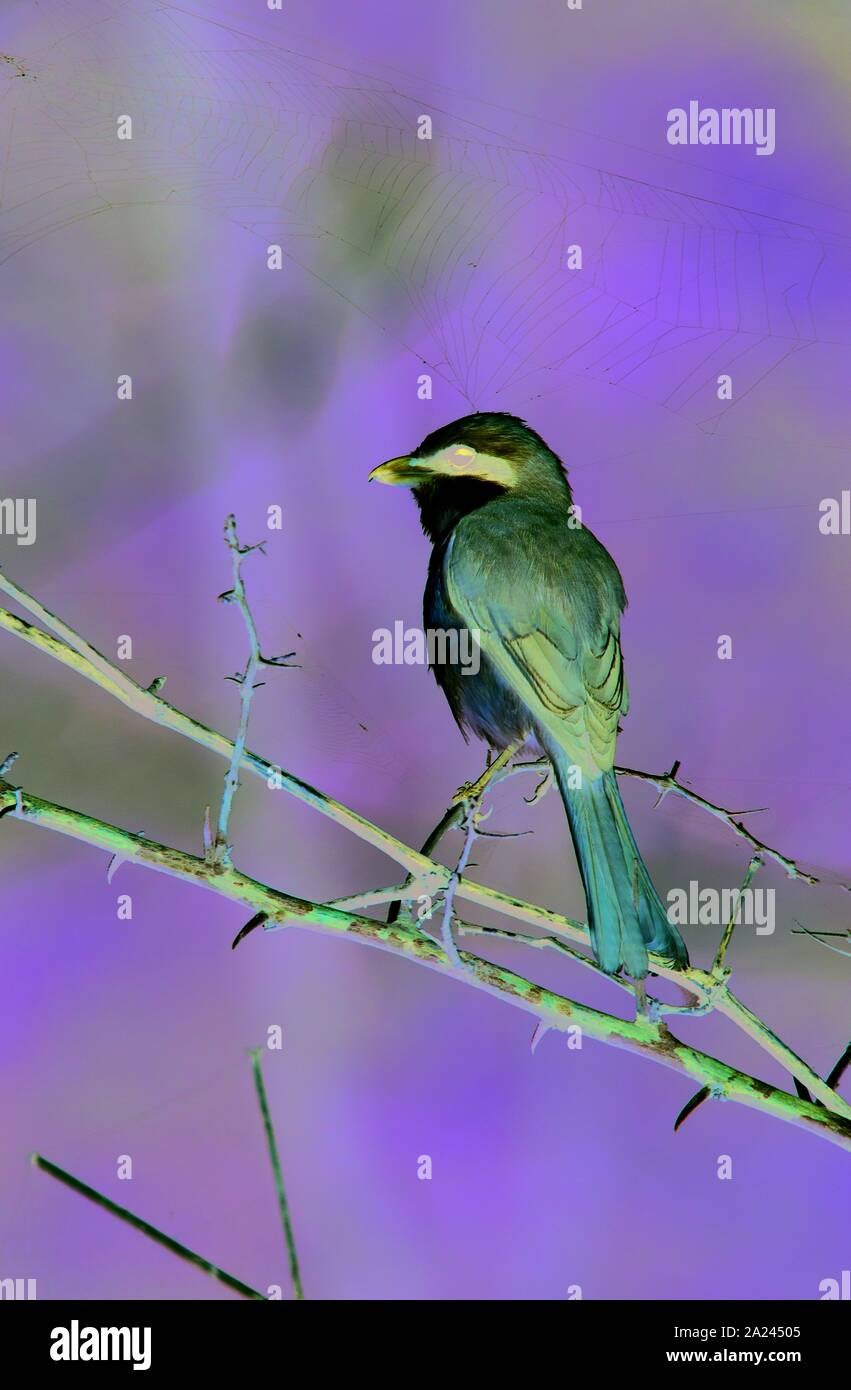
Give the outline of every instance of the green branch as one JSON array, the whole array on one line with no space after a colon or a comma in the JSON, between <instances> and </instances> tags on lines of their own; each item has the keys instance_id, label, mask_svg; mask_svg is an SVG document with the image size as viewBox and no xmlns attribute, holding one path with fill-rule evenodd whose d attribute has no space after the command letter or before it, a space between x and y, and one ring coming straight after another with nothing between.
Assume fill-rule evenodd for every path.
<instances>
[{"instance_id":1,"label":"green branch","mask_svg":"<svg viewBox=\"0 0 851 1390\"><path fill-rule=\"evenodd\" d=\"M801 1099L738 1070L676 1039L663 1023L642 1015L629 1022L564 997L506 968L462 950L458 953L466 971L460 976L439 944L405 921L386 923L291 896L243 874L231 865L216 864L27 793L0 780L0 815L67 835L127 860L193 883L268 916L269 922L321 929L360 940L394 952L524 1009L550 1028L561 1032L578 1025L586 1037L644 1055L707 1086L726 1098L821 1135L851 1151L851 1120L826 1107ZM834 1103L848 1109L834 1092L827 1092Z\"/></svg>"},{"instance_id":2,"label":"green branch","mask_svg":"<svg viewBox=\"0 0 851 1390\"><path fill-rule=\"evenodd\" d=\"M193 741L232 761L236 743L169 704L159 693L162 677L143 688L24 590L0 573L0 590L5 591L50 629L49 633L0 608L0 626L91 681L138 714ZM677 970L651 955L652 971L694 994L696 1011L715 1008L749 1036L830 1111L846 1121L851 1120L851 1107L803 1060L729 990L726 971ZM348 930L386 948L406 951L441 969L439 958L429 960L422 954L424 937L417 931L382 932L381 924L346 912L341 905L304 903L244 877L227 864L212 865L216 891L248 904L273 921L288 918L303 925ZM277 785L404 866L414 881L428 881L430 892L445 890L453 878L451 870L275 765L244 748L240 763L268 782L274 777ZM143 863L165 872L174 872L177 852L85 817L30 797L30 818ZM461 876L454 885L454 897L488 908L588 947L588 928L572 919ZM621 768L621 773L654 783L663 795L673 790L722 819L762 853L782 863L788 872L809 882L818 881L797 868L795 862L759 842L734 817L746 812L726 812L676 781L677 764L663 777ZM204 862L181 856L177 876L201 879L211 886ZM363 906L398 896L397 890L378 889L352 898ZM428 842L429 852L462 811L461 807L448 811ZM493 781L527 770L542 771L541 763L516 763L497 772ZM465 971L466 982L484 984L472 974ZM606 980L595 961L584 962ZM531 799L535 800L546 785L546 776ZM16 808L6 800L5 811L15 813ZM119 836L120 849L109 837Z\"/></svg>"}]
</instances>

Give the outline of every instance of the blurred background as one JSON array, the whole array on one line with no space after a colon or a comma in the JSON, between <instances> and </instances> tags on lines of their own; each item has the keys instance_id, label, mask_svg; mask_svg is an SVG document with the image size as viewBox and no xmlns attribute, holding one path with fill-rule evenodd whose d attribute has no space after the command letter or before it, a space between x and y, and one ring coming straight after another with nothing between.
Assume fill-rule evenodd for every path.
<instances>
[{"instance_id":1,"label":"blurred background","mask_svg":"<svg viewBox=\"0 0 851 1390\"><path fill-rule=\"evenodd\" d=\"M676 759L698 792L733 809L762 807L755 832L830 879L849 878L849 537L819 533L819 502L848 488L848 10L839 1L710 3L533 0L525 6L318 0L272 12L259 0L211 0L197 7L136 0L6 1L0 21L3 496L37 499L37 543L0 536L1 567L111 657L129 634L136 680L167 674L166 697L209 725L234 732L246 637L237 611L215 603L231 578L221 526L233 510L245 541L269 540L245 574L266 652L297 650L298 669L270 673L253 706L250 746L413 844L420 844L460 782L482 769L484 749L464 743L427 671L372 663L374 629L419 623L428 549L408 495L365 486L371 467L472 408L521 413L564 458L584 519L617 558L630 598L623 639L633 705L618 749L621 763L662 772ZM28 1166L35 1149L252 1285L286 1284L286 1263L247 1053L280 1024L284 1044L264 1061L308 1297L331 1299L561 1299L577 1284L586 1298L812 1298L850 1262L848 1156L819 1139L733 1105L704 1105L675 1136L672 1122L694 1088L679 1075L589 1041L577 1052L552 1033L530 1054L533 1021L515 1008L359 944L292 930L229 944L249 914L199 890L128 865L108 884L105 854L6 818L1 825L0 1277L37 1278L39 1298L218 1299L230 1294ZM199 853L205 807L219 805L224 763L129 711L9 635L2 636L1 753L20 752L13 777L34 793ZM808 887L767 866L756 885L776 889L776 932L738 928L729 959L739 995L824 1075L848 1042L850 961L792 929L845 930L849 899L835 887ZM324 899L399 880L396 866L309 809L246 778L232 820L238 866L292 893ZM582 918L584 899L556 798L526 807L519 777L494 793L493 828L535 833L476 845L477 875L494 886ZM630 782L623 795L659 888L739 885L748 848L698 809ZM666 112L696 99L704 105L776 108L776 150L668 146ZM620 992L568 966L505 944L492 955L598 1007L622 1011ZM680 1036L778 1085L790 1080L721 1018L678 1023ZM718 932L689 929L694 962L711 962ZM132 894L132 921L117 920L118 894ZM732 400L718 401L717 376L732 376ZM120 374L132 376L132 401L116 399ZM732 1158L732 1181L715 1177L720 1154ZM133 1157L132 1182L115 1176L123 1154ZM283 508L280 533L265 526L272 505Z\"/></svg>"}]
</instances>

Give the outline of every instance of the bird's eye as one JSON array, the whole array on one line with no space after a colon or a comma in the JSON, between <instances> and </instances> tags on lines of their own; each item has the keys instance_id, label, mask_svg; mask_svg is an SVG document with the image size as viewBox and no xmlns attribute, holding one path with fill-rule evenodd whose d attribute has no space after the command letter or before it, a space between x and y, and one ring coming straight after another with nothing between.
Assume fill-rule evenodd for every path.
<instances>
[{"instance_id":1,"label":"bird's eye","mask_svg":"<svg viewBox=\"0 0 851 1390\"><path fill-rule=\"evenodd\" d=\"M454 452L455 456L454 461L459 464L470 458L474 455L474 450L465 446L458 446Z\"/></svg>"}]
</instances>

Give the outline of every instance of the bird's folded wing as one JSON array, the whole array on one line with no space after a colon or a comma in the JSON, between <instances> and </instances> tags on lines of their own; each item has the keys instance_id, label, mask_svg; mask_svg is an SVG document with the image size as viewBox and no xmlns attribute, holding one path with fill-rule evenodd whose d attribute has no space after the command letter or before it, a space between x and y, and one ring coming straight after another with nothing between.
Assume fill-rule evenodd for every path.
<instances>
[{"instance_id":1,"label":"bird's folded wing","mask_svg":"<svg viewBox=\"0 0 851 1390\"><path fill-rule=\"evenodd\" d=\"M448 596L454 609L477 638L482 652L530 711L530 724L542 728L592 780L613 766L619 717L625 705L626 691L618 628L618 614L593 634L583 633L581 624L572 621L566 604L555 594L551 603L537 601L533 612L523 600L522 585L508 593L482 593L479 587L464 583L463 567L450 560L446 573Z\"/></svg>"}]
</instances>

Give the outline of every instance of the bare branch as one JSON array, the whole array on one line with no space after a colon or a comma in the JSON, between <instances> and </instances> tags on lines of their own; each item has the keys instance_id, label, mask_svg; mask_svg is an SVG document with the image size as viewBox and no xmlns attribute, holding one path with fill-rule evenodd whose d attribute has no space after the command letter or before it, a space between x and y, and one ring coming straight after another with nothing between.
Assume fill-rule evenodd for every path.
<instances>
[{"instance_id":1,"label":"bare branch","mask_svg":"<svg viewBox=\"0 0 851 1390\"><path fill-rule=\"evenodd\" d=\"M234 514L229 514L225 524L225 540L231 552L232 562L233 589L219 596L219 600L236 604L242 613L249 639L249 655L243 672L236 678L241 689L239 725L225 778L215 837L209 850L212 862L227 864L231 863L231 847L229 843L229 822L234 797L239 784L239 773L245 753L247 734L256 676L261 660L261 648L256 626L247 598L242 573L242 561L252 548L240 546Z\"/></svg>"},{"instance_id":2,"label":"bare branch","mask_svg":"<svg viewBox=\"0 0 851 1390\"><path fill-rule=\"evenodd\" d=\"M742 884L739 890L731 915L721 939L712 968L712 973L720 976L724 966L725 956L733 934L743 896L749 887L753 877L763 862L761 853L757 852L752 856Z\"/></svg>"}]
</instances>

